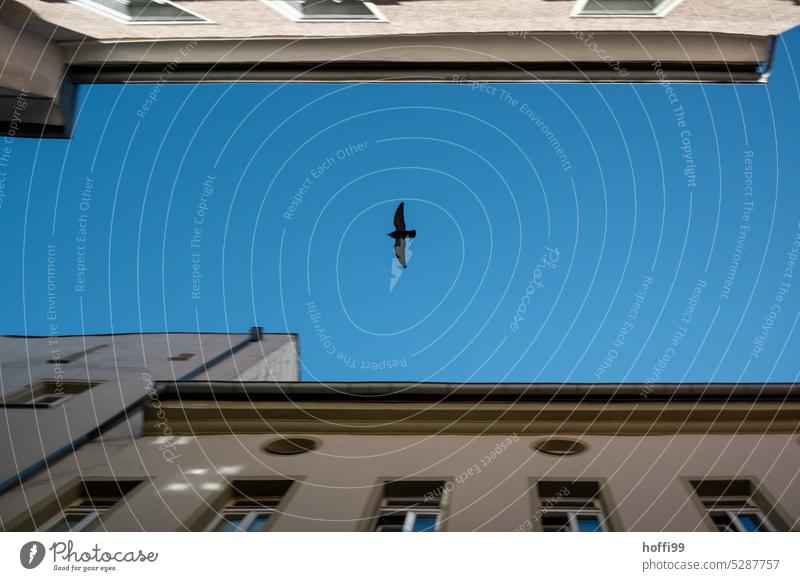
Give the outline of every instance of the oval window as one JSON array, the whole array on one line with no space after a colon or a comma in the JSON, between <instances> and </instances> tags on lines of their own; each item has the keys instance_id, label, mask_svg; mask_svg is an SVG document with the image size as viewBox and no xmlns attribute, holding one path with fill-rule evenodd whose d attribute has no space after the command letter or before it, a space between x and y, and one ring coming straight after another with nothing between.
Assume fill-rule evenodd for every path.
<instances>
[{"instance_id":1,"label":"oval window","mask_svg":"<svg viewBox=\"0 0 800 581\"><path fill-rule=\"evenodd\" d=\"M310 438L279 438L266 443L263 448L266 452L281 455L292 455L304 453L316 449L319 445L317 441Z\"/></svg>"},{"instance_id":2,"label":"oval window","mask_svg":"<svg viewBox=\"0 0 800 581\"><path fill-rule=\"evenodd\" d=\"M565 456L578 454L588 449L588 445L581 441L564 438L550 438L533 443L532 448L545 454L557 456Z\"/></svg>"}]
</instances>

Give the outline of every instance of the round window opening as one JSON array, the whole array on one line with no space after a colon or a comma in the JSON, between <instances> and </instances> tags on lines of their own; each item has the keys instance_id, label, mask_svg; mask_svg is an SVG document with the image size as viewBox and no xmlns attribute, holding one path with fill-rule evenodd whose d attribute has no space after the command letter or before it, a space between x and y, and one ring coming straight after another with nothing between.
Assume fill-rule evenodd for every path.
<instances>
[{"instance_id":1,"label":"round window opening","mask_svg":"<svg viewBox=\"0 0 800 581\"><path fill-rule=\"evenodd\" d=\"M581 441L562 438L549 438L551 439L542 440L533 444L532 448L545 454L556 456L566 456L578 454L587 450L589 446Z\"/></svg>"},{"instance_id":2,"label":"round window opening","mask_svg":"<svg viewBox=\"0 0 800 581\"><path fill-rule=\"evenodd\" d=\"M282 455L293 455L300 454L314 450L319 446L318 441L308 438L279 438L266 443L263 448L267 453Z\"/></svg>"}]
</instances>

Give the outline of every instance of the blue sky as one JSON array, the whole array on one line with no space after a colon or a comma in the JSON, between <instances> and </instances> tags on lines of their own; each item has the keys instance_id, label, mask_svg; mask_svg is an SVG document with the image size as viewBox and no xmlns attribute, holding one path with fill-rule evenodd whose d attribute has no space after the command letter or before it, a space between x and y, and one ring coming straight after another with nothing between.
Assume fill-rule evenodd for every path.
<instances>
[{"instance_id":1,"label":"blue sky","mask_svg":"<svg viewBox=\"0 0 800 581\"><path fill-rule=\"evenodd\" d=\"M305 380L576 381L794 381L799 369L800 266L792 262L800 237L798 86L791 60L800 53L800 34L792 31L780 41L771 78L766 85L340 85L82 86L72 140L11 140L0 200L0 224L4 261L2 334L49 334L51 323L63 334L153 331L242 331L256 323L271 331L299 332ZM395 205L405 199L408 226L418 230L408 269L397 278L389 233ZM48 256L53 263L48 297Z\"/></svg>"}]
</instances>

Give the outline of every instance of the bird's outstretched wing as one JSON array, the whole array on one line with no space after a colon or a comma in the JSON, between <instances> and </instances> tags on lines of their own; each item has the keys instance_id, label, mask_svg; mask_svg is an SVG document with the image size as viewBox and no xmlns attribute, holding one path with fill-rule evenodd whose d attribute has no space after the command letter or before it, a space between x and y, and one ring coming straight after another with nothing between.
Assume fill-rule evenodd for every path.
<instances>
[{"instance_id":1,"label":"bird's outstretched wing","mask_svg":"<svg viewBox=\"0 0 800 581\"><path fill-rule=\"evenodd\" d=\"M406 255L406 241L404 238L400 238L395 241L394 249L396 256L400 264L403 268L407 268Z\"/></svg>"},{"instance_id":2,"label":"bird's outstretched wing","mask_svg":"<svg viewBox=\"0 0 800 581\"><path fill-rule=\"evenodd\" d=\"M396 230L401 231L405 231L404 208L404 202L401 202L397 208L394 218L394 226Z\"/></svg>"}]
</instances>

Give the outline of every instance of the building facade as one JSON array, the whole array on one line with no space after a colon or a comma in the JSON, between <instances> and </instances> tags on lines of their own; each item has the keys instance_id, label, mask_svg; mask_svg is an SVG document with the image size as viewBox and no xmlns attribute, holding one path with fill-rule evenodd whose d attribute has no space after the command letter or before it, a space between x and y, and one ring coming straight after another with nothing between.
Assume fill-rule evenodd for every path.
<instances>
[{"instance_id":1,"label":"building facade","mask_svg":"<svg viewBox=\"0 0 800 581\"><path fill-rule=\"evenodd\" d=\"M280 380L293 381L299 379L296 337L285 334L267 334L256 328L247 333L233 334L195 333L140 334L34 337L0 337L0 433L3 444L0 448L0 493L18 485L20 479L44 470L59 458L119 423L127 421L129 415L146 403L157 401L156 382L166 379L233 380Z\"/></svg>"},{"instance_id":2,"label":"building facade","mask_svg":"<svg viewBox=\"0 0 800 581\"><path fill-rule=\"evenodd\" d=\"M122 424L0 496L0 520L6 530L212 531L724 531L800 531L800 387L793 385L654 385L444 384L260 382L204 380L159 382L158 395Z\"/></svg>"},{"instance_id":3,"label":"building facade","mask_svg":"<svg viewBox=\"0 0 800 581\"><path fill-rule=\"evenodd\" d=\"M69 136L76 83L294 81L470 82L475 81L602 81L607 82L668 81L752 82L766 79L776 36L800 23L800 7L788 0L744 0L724 3L697 0L338 0L6 0L0 7L0 54L6 55L0 71L0 127L6 134L37 136Z\"/></svg>"}]
</instances>

